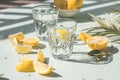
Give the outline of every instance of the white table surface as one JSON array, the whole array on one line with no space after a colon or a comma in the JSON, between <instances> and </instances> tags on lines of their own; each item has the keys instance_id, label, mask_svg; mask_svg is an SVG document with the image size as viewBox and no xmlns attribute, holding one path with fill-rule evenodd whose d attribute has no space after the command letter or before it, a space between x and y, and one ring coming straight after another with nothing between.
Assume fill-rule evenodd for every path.
<instances>
[{"instance_id":1,"label":"white table surface","mask_svg":"<svg viewBox=\"0 0 120 80\"><path fill-rule=\"evenodd\" d=\"M83 57L87 60L88 59L84 56L81 57L79 54L84 53L89 51L89 48L84 45L78 44L74 44L73 55L71 56L73 59L69 61L56 60L52 59L50 54L48 42L42 41L40 41L40 44L44 45L46 47L41 48L41 49L45 55L46 58L49 58L49 64L53 66L55 69L51 74L47 75L46 76L37 74L36 72L28 73L17 72L15 69L16 64L18 64L21 54L17 54L11 44L7 37L10 34L22 31L23 32L25 33L25 37L36 37L34 30L32 18L31 9L33 5L34 4L31 4L27 5L15 8L11 8L2 10L0 10L0 74L4 74L1 78L0 76L0 80L120 80L120 48L119 44L117 44L111 43L113 44L115 48L112 52L114 53L112 57L111 61L105 64L93 64L84 62L81 58ZM91 18L88 14L88 13L92 13L98 16L99 16L103 15L106 10L115 9L120 9L120 6L116 5L117 4L119 3L120 5L120 1L116 0L89 0L85 0L83 8L80 10L79 14L72 18L75 19L78 23L77 28L77 32L75 33L79 33L82 29L90 27L98 26L96 23L92 22ZM37 55L35 54L29 54L27 55L33 59L35 59ZM36 52L39 49L35 49Z\"/></svg>"}]
</instances>

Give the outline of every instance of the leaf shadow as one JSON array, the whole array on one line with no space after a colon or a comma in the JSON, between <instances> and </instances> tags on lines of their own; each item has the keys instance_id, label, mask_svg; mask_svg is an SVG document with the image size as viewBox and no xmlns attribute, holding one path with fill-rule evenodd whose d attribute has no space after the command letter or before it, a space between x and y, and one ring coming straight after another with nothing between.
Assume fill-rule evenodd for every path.
<instances>
[{"instance_id":1,"label":"leaf shadow","mask_svg":"<svg viewBox=\"0 0 120 80\"><path fill-rule=\"evenodd\" d=\"M73 62L81 63L90 64L100 65L103 64L107 64L111 62L112 62L113 58L113 55L111 55L102 60L98 62L96 62L95 58L93 56L89 56L86 52L73 52L72 56L66 61Z\"/></svg>"},{"instance_id":2,"label":"leaf shadow","mask_svg":"<svg viewBox=\"0 0 120 80\"><path fill-rule=\"evenodd\" d=\"M39 52L31 51L30 50L29 54L37 54Z\"/></svg>"},{"instance_id":3,"label":"leaf shadow","mask_svg":"<svg viewBox=\"0 0 120 80\"><path fill-rule=\"evenodd\" d=\"M33 47L33 49L42 49L46 48L46 45L39 43L41 44L37 44L39 45Z\"/></svg>"},{"instance_id":4,"label":"leaf shadow","mask_svg":"<svg viewBox=\"0 0 120 80\"><path fill-rule=\"evenodd\" d=\"M112 53L105 58L98 62L96 62L96 60L94 56L90 56L89 57L88 52L73 52L69 59L66 61L73 62L83 63L90 64L107 64L111 62L112 62L113 58L113 55L119 51L119 49L118 48L113 46L114 45L109 44L111 45L107 46L107 48L101 51L109 53L109 52Z\"/></svg>"},{"instance_id":5,"label":"leaf shadow","mask_svg":"<svg viewBox=\"0 0 120 80\"><path fill-rule=\"evenodd\" d=\"M43 63L49 64L49 58L47 58L49 57L45 58L45 62Z\"/></svg>"},{"instance_id":6,"label":"leaf shadow","mask_svg":"<svg viewBox=\"0 0 120 80\"><path fill-rule=\"evenodd\" d=\"M102 51L107 52L108 52L108 51L112 53L110 54L115 54L120 51L119 50L118 48L113 46L112 44L111 46L109 46L104 50Z\"/></svg>"}]
</instances>

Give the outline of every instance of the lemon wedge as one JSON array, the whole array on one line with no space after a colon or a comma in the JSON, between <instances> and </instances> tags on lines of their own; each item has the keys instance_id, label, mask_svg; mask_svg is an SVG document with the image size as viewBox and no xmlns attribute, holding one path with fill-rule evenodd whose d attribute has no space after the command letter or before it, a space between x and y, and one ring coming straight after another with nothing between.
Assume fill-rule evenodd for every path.
<instances>
[{"instance_id":1,"label":"lemon wedge","mask_svg":"<svg viewBox=\"0 0 120 80\"><path fill-rule=\"evenodd\" d=\"M65 0L54 0L54 4L61 9L67 9L67 1Z\"/></svg>"},{"instance_id":2,"label":"lemon wedge","mask_svg":"<svg viewBox=\"0 0 120 80\"><path fill-rule=\"evenodd\" d=\"M22 41L22 40L24 37L24 33L22 32L17 32L19 33L12 34L8 36L8 39L12 42L14 39L15 37L18 41Z\"/></svg>"},{"instance_id":3,"label":"lemon wedge","mask_svg":"<svg viewBox=\"0 0 120 80\"><path fill-rule=\"evenodd\" d=\"M39 43L39 39L37 38L24 38L23 41L24 44L28 45L35 46Z\"/></svg>"},{"instance_id":4,"label":"lemon wedge","mask_svg":"<svg viewBox=\"0 0 120 80\"><path fill-rule=\"evenodd\" d=\"M91 36L91 35L84 32L81 32L79 35L80 40L85 41L85 43L87 39L93 36Z\"/></svg>"},{"instance_id":5,"label":"lemon wedge","mask_svg":"<svg viewBox=\"0 0 120 80\"><path fill-rule=\"evenodd\" d=\"M16 71L21 72L34 72L34 66L33 61L25 56L23 56L20 61L19 64L16 65Z\"/></svg>"},{"instance_id":6,"label":"lemon wedge","mask_svg":"<svg viewBox=\"0 0 120 80\"><path fill-rule=\"evenodd\" d=\"M77 9L81 8L83 4L83 0L68 0L68 8L67 6L68 10Z\"/></svg>"},{"instance_id":7,"label":"lemon wedge","mask_svg":"<svg viewBox=\"0 0 120 80\"><path fill-rule=\"evenodd\" d=\"M15 49L17 53L26 54L24 53L29 53L31 51L32 47L29 45L20 44L16 46L15 45Z\"/></svg>"},{"instance_id":8,"label":"lemon wedge","mask_svg":"<svg viewBox=\"0 0 120 80\"><path fill-rule=\"evenodd\" d=\"M45 74L43 75L51 73L53 69L52 66L50 66L46 64L39 61L35 61L34 64L34 68L36 72L40 74Z\"/></svg>"},{"instance_id":9,"label":"lemon wedge","mask_svg":"<svg viewBox=\"0 0 120 80\"><path fill-rule=\"evenodd\" d=\"M45 58L43 52L40 50L39 49L37 56L37 60L43 62L45 61Z\"/></svg>"},{"instance_id":10,"label":"lemon wedge","mask_svg":"<svg viewBox=\"0 0 120 80\"><path fill-rule=\"evenodd\" d=\"M14 47L18 45L19 44L19 40L18 42L17 38L14 37L12 41L12 44Z\"/></svg>"}]
</instances>

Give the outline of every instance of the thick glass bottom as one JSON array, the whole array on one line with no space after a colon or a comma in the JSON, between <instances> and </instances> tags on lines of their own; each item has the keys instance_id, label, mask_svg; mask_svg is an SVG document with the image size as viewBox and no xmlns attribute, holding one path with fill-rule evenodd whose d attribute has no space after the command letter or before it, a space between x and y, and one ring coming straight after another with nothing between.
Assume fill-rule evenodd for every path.
<instances>
[{"instance_id":1,"label":"thick glass bottom","mask_svg":"<svg viewBox=\"0 0 120 80\"><path fill-rule=\"evenodd\" d=\"M67 55L59 54L61 55L56 55L52 54L52 55L55 59L64 60L70 59L68 58L72 55L71 54Z\"/></svg>"}]
</instances>

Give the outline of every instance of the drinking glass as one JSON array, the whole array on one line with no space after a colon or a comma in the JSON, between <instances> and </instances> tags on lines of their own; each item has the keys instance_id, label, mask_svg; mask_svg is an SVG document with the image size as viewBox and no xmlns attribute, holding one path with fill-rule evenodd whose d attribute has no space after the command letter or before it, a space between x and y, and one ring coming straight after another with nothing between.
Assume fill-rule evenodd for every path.
<instances>
[{"instance_id":1,"label":"drinking glass","mask_svg":"<svg viewBox=\"0 0 120 80\"><path fill-rule=\"evenodd\" d=\"M59 10L56 6L52 5L47 5L49 4L45 5L38 5L34 7L33 7L32 11L34 24L35 28L35 31L37 35L40 39L41 40L47 40L47 35L46 32L47 34L46 29L46 24L52 22L53 23L54 21L55 23L58 17L58 14Z\"/></svg>"},{"instance_id":2,"label":"drinking glass","mask_svg":"<svg viewBox=\"0 0 120 80\"><path fill-rule=\"evenodd\" d=\"M77 25L76 21L72 20L73 19L63 18L59 18L56 24L54 26L52 23L47 25L48 39L52 56L57 59L66 60L69 58L72 53L74 40L75 36L76 26Z\"/></svg>"}]
</instances>

